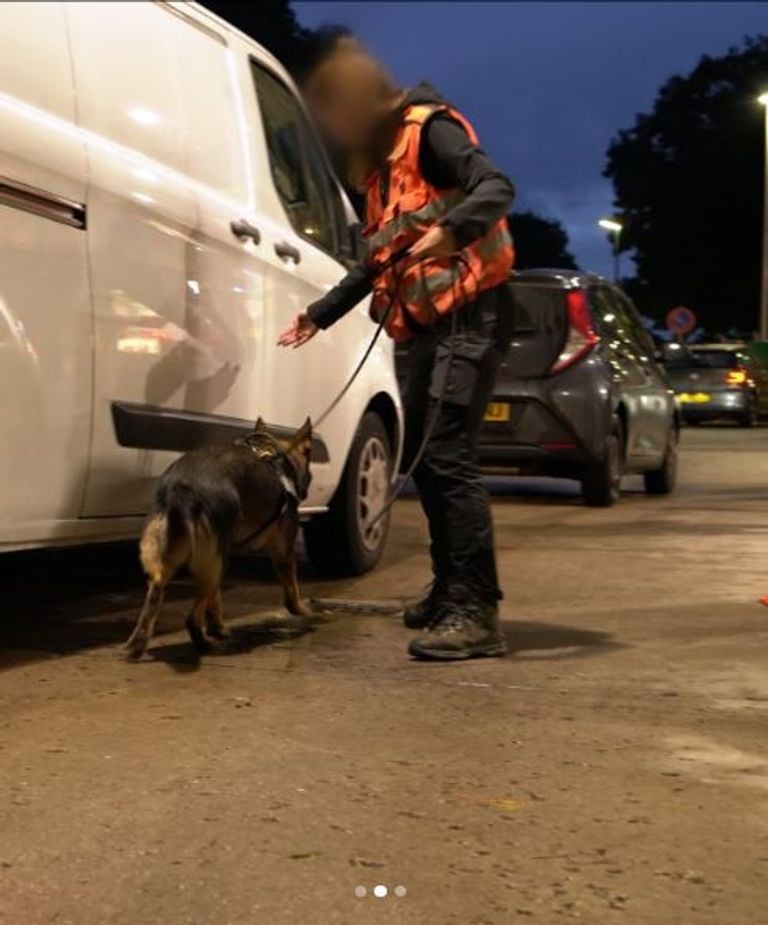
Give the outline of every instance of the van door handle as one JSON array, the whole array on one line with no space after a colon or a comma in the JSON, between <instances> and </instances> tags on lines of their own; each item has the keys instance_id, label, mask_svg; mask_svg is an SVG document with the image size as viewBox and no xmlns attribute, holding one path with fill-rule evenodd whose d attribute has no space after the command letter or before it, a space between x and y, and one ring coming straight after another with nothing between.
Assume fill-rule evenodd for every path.
<instances>
[{"instance_id":1,"label":"van door handle","mask_svg":"<svg viewBox=\"0 0 768 925\"><path fill-rule=\"evenodd\" d=\"M274 252L283 260L293 260L297 265L301 260L301 252L295 247L286 242L279 242L274 245Z\"/></svg>"},{"instance_id":2,"label":"van door handle","mask_svg":"<svg viewBox=\"0 0 768 925\"><path fill-rule=\"evenodd\" d=\"M261 234L258 228L247 221L242 219L230 221L230 228L232 232L239 240L243 241L250 237L254 244L259 244L261 240Z\"/></svg>"}]
</instances>

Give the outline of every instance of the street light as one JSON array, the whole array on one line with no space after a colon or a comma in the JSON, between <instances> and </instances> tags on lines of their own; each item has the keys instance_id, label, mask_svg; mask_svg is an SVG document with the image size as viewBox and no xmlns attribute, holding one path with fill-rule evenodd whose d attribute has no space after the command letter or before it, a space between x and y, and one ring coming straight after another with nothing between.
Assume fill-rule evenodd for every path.
<instances>
[{"instance_id":1,"label":"street light","mask_svg":"<svg viewBox=\"0 0 768 925\"><path fill-rule=\"evenodd\" d=\"M758 102L765 107L765 159L763 201L763 233L761 291L760 316L760 336L762 341L768 339L768 92L764 92L758 98Z\"/></svg>"},{"instance_id":2,"label":"street light","mask_svg":"<svg viewBox=\"0 0 768 925\"><path fill-rule=\"evenodd\" d=\"M619 264L620 256L619 249L621 233L623 229L623 225L619 222L613 219L602 218L598 222L599 226L610 233L612 242L612 249L614 261L614 269L613 274L614 278L614 282L619 282Z\"/></svg>"}]
</instances>

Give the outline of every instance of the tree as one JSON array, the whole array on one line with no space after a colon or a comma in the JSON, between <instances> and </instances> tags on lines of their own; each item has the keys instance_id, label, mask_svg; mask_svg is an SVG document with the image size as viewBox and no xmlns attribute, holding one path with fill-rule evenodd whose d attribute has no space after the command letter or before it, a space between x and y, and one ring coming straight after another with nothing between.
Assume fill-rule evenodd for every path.
<instances>
[{"instance_id":1,"label":"tree","mask_svg":"<svg viewBox=\"0 0 768 925\"><path fill-rule=\"evenodd\" d=\"M636 288L645 311L657 317L681 303L693 309L711 331L738 327L749 332L756 327L759 307L763 173L763 108L756 103L756 96L768 86L768 35L749 39L720 58L704 56L689 75L673 77L662 86L651 113L638 115L633 128L621 131L609 146L605 175L613 180L617 212L623 220L622 249L634 249L638 278Z\"/></svg>"},{"instance_id":2,"label":"tree","mask_svg":"<svg viewBox=\"0 0 768 925\"><path fill-rule=\"evenodd\" d=\"M546 268L578 269L574 258L568 249L569 245L567 233L559 221L544 218L531 212L517 212L508 217L511 233L515 244L517 269Z\"/></svg>"},{"instance_id":3,"label":"tree","mask_svg":"<svg viewBox=\"0 0 768 925\"><path fill-rule=\"evenodd\" d=\"M263 45L277 57L293 75L300 74L304 61L305 52L312 37L312 31L299 25L291 8L289 0L252 0L248 2L241 0L205 0L205 6Z\"/></svg>"}]
</instances>

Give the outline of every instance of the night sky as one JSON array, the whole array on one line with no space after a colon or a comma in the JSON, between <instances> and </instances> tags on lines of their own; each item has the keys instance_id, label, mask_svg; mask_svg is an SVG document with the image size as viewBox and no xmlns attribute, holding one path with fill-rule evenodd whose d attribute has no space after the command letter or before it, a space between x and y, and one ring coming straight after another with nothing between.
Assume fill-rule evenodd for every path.
<instances>
[{"instance_id":1,"label":"night sky","mask_svg":"<svg viewBox=\"0 0 768 925\"><path fill-rule=\"evenodd\" d=\"M351 27L386 64L405 87L426 78L468 115L477 129L484 147L518 185L517 207L562 220L568 231L573 252L582 268L610 273L610 257L605 235L596 225L597 218L612 212L612 189L601 174L609 141L619 129L631 127L636 113L649 110L661 83L671 75L688 72L703 54L721 54L748 34L768 31L768 3L516 3L294 2L293 7L302 24L340 23Z\"/></svg>"}]
</instances>

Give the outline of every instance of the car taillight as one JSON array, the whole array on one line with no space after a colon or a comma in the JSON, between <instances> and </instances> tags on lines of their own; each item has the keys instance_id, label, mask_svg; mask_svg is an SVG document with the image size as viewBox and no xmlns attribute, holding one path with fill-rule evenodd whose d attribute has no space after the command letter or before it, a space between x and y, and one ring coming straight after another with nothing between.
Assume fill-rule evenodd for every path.
<instances>
[{"instance_id":1,"label":"car taillight","mask_svg":"<svg viewBox=\"0 0 768 925\"><path fill-rule=\"evenodd\" d=\"M748 376L746 369L740 367L740 368L729 370L726 375L726 384L739 386L747 384Z\"/></svg>"},{"instance_id":2,"label":"car taillight","mask_svg":"<svg viewBox=\"0 0 768 925\"><path fill-rule=\"evenodd\" d=\"M566 300L569 328L565 344L559 356L551 368L550 373L557 373L570 366L588 353L600 339L593 326L585 293L581 290L573 290L566 293Z\"/></svg>"}]
</instances>

